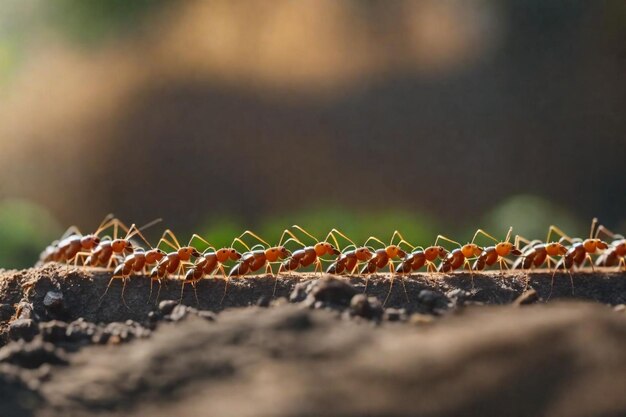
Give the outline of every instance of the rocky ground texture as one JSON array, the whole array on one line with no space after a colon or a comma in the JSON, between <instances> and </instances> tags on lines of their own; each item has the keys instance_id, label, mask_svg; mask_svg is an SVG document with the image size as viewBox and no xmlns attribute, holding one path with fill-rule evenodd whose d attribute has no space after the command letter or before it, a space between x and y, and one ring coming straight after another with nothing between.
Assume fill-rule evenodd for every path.
<instances>
[{"instance_id":1,"label":"rocky ground texture","mask_svg":"<svg viewBox=\"0 0 626 417\"><path fill-rule=\"evenodd\" d=\"M573 274L556 274L553 287L551 273L494 272L472 276L465 274L423 274L394 280L389 298L390 276L340 278L327 276L250 277L235 280L205 279L194 288L172 280L150 294L150 279L136 276L127 283L122 300L122 282L116 279L103 297L111 276L109 272L76 270L55 264L27 270L0 272L0 416L232 416L505 416L626 416L626 274L603 271Z\"/></svg>"}]
</instances>

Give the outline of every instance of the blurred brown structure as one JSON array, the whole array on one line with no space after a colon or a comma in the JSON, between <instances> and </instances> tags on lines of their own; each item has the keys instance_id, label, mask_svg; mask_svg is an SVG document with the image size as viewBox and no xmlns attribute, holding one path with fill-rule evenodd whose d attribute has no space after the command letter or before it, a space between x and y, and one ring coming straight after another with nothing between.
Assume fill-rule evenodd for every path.
<instances>
[{"instance_id":1,"label":"blurred brown structure","mask_svg":"<svg viewBox=\"0 0 626 417\"><path fill-rule=\"evenodd\" d=\"M133 220L164 216L168 225L189 229L211 213L232 212L251 222L269 214L321 203L377 207L390 205L427 210L453 223L476 216L507 196L524 192L545 196L585 217L598 214L610 224L625 219L626 185L624 162L626 158L626 43L626 7L623 2L491 1L347 2L342 1L266 2L192 1L169 4L144 19L140 28L90 49L75 45L43 28L0 101L0 195L26 198L50 208L63 223L94 224L108 210Z\"/></svg>"}]
</instances>

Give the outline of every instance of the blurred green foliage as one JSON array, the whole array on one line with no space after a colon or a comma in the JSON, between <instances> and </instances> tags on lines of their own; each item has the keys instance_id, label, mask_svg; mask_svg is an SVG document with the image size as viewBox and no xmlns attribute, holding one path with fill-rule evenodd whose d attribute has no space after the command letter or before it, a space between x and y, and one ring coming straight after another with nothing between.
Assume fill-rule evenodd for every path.
<instances>
[{"instance_id":1,"label":"blurred green foliage","mask_svg":"<svg viewBox=\"0 0 626 417\"><path fill-rule=\"evenodd\" d=\"M529 195L516 195L501 202L484 217L482 225L475 225L476 228L481 227L499 239L503 239L509 227L513 226L513 233L532 239L546 239L549 226L553 225L557 226L566 233L572 236L585 237L588 233L592 218L587 222L579 220L566 209L558 206L540 197Z\"/></svg>"},{"instance_id":2,"label":"blurred green foliage","mask_svg":"<svg viewBox=\"0 0 626 417\"><path fill-rule=\"evenodd\" d=\"M27 201L19 200L5 200L0 202L0 267L7 268L20 268L32 266L36 261L41 251L51 242L59 237L62 232L59 226L51 215L43 208Z\"/></svg>"},{"instance_id":3,"label":"blurred green foliage","mask_svg":"<svg viewBox=\"0 0 626 417\"><path fill-rule=\"evenodd\" d=\"M164 0L95 0L91 1L79 0L57 0L46 3L48 13L52 22L73 39L88 44L99 41L113 35L117 36L137 27L142 17L162 4Z\"/></svg>"}]
</instances>

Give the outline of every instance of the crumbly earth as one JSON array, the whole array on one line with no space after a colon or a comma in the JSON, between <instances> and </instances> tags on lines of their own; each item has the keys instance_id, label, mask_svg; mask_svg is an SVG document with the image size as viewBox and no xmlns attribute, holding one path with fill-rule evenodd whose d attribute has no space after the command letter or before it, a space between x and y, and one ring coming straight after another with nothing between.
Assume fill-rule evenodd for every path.
<instances>
[{"instance_id":1,"label":"crumbly earth","mask_svg":"<svg viewBox=\"0 0 626 417\"><path fill-rule=\"evenodd\" d=\"M472 277L468 274L422 274L395 280L386 305L390 276L371 276L364 296L364 277L338 278L313 276L253 277L231 280L222 303L225 281L211 278L197 283L197 302L191 284L184 287L181 303L181 282L171 281L161 288L159 303L155 302L156 286L149 302L150 283L147 277L134 277L126 286L122 303L121 281L116 280L101 300L110 278L109 272L73 270L55 264L26 270L0 272L0 378L0 416L196 416L461 416L626 416L626 349L626 274L603 271L573 274L574 296L568 273L557 273L551 290L551 273L490 272Z\"/></svg>"}]
</instances>

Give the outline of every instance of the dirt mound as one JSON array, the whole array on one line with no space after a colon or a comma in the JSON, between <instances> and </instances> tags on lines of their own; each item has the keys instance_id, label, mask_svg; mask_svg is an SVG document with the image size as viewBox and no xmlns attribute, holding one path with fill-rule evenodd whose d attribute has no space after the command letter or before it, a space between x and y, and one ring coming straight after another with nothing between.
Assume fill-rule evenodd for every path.
<instances>
[{"instance_id":1,"label":"dirt mound","mask_svg":"<svg viewBox=\"0 0 626 417\"><path fill-rule=\"evenodd\" d=\"M162 292L163 301L147 303L145 277L134 278L126 292L129 309L120 302L121 283L116 282L100 307L93 307L109 281L108 273L67 272L55 265L23 271L9 271L0 275L1 312L6 345L0 349L0 398L3 417L24 416L194 416L200 415L273 416L446 416L469 415L492 416L626 416L626 401L622 388L626 383L626 313L623 305L615 307L578 301L541 303L550 291L549 275L539 273L529 276L532 289L510 306L479 306L511 302L522 293L526 283L524 275L494 273L471 280L463 274L434 277L419 275L406 279L406 296L401 283L395 282L388 306L382 307L390 282L382 277L369 280L367 295L363 294L364 281L360 278L308 280L289 276L278 281L277 293L288 298L272 298L273 279L257 277L232 281L223 306L218 305L224 290L223 280L205 280L198 287L198 305L190 287L183 300L195 306L179 305L180 283L172 282ZM614 304L626 297L623 274L574 275L575 295ZM558 276L552 298L570 295L569 277ZM259 304L248 308L224 308L224 306Z\"/></svg>"}]
</instances>

